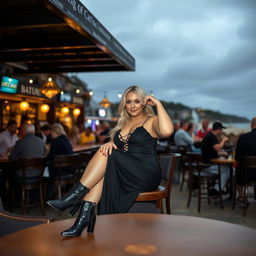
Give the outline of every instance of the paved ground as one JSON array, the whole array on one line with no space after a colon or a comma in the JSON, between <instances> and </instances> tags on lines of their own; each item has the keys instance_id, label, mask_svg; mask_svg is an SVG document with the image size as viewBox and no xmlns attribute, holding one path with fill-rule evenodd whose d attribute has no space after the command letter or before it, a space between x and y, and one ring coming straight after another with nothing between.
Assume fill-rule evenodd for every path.
<instances>
[{"instance_id":1,"label":"paved ground","mask_svg":"<svg viewBox=\"0 0 256 256\"><path fill-rule=\"evenodd\" d=\"M187 204L188 192L186 188L181 193L179 190L179 186L174 184L173 188L171 200L171 205L173 212L173 214L182 215L201 217L219 220L237 224L249 227L256 229L256 201L250 198L250 205L247 212L247 216L243 218L243 211L241 207L237 206L233 212L232 207L232 203L227 199L224 200L224 209L222 210L219 205L217 200L210 205L207 204L207 200L202 200L201 211L199 214L197 211L197 198L192 198L191 204L189 208L187 208Z\"/></svg>"}]
</instances>

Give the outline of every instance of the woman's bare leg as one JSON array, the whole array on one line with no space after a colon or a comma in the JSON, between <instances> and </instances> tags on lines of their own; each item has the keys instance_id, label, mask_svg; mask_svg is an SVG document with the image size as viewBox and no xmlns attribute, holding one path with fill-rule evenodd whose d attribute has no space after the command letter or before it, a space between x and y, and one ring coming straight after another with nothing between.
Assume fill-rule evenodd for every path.
<instances>
[{"instance_id":1,"label":"woman's bare leg","mask_svg":"<svg viewBox=\"0 0 256 256\"><path fill-rule=\"evenodd\" d=\"M100 181L101 181L105 174L108 157L105 156L98 150L90 161L85 170L80 180L81 183L88 188L91 189Z\"/></svg>"},{"instance_id":2,"label":"woman's bare leg","mask_svg":"<svg viewBox=\"0 0 256 256\"><path fill-rule=\"evenodd\" d=\"M84 198L83 200L89 201L98 204L99 200L100 201L102 193L104 178L102 178L90 191Z\"/></svg>"}]
</instances>

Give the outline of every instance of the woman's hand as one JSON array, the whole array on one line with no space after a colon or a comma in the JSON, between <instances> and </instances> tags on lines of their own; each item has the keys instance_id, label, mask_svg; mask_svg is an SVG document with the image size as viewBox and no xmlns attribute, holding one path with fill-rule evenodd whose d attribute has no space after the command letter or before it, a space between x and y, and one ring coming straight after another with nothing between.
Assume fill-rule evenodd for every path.
<instances>
[{"instance_id":1,"label":"woman's hand","mask_svg":"<svg viewBox=\"0 0 256 256\"><path fill-rule=\"evenodd\" d=\"M100 151L104 156L108 156L111 155L113 148L116 149L118 149L116 145L112 142L109 142L104 144L100 147Z\"/></svg>"},{"instance_id":2,"label":"woman's hand","mask_svg":"<svg viewBox=\"0 0 256 256\"><path fill-rule=\"evenodd\" d=\"M156 105L160 103L160 101L159 101L155 98L153 96L147 95L146 97L145 95L144 101L144 105L158 106Z\"/></svg>"}]
</instances>

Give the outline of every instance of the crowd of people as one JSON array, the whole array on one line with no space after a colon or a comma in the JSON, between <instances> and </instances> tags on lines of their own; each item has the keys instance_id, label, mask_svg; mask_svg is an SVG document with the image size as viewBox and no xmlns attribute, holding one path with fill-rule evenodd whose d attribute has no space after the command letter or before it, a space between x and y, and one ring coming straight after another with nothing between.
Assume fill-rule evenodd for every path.
<instances>
[{"instance_id":1,"label":"crowd of people","mask_svg":"<svg viewBox=\"0 0 256 256\"><path fill-rule=\"evenodd\" d=\"M26 141L31 141L37 137L41 139L44 145L44 151L43 155L46 155L50 152L52 143L54 146L56 141L61 139L56 137L66 138L67 142L72 148L78 145L84 145L94 143L106 143L109 139L108 134L110 130L110 124L106 121L100 122L95 131L93 131L91 127L85 127L81 132L77 126L73 126L71 130L65 125L58 123L52 125L48 124L44 124L39 128L29 122L24 122L19 128L15 120L10 120L7 125L6 129L0 133L0 158L6 158L11 155L16 155L12 153L17 151L16 147L21 143L19 142L17 146L16 143L20 140L25 141L23 140L26 136ZM23 156L29 157L27 156L33 157L33 154L24 154ZM57 131L58 136L55 135Z\"/></svg>"},{"instance_id":2,"label":"crowd of people","mask_svg":"<svg viewBox=\"0 0 256 256\"><path fill-rule=\"evenodd\" d=\"M159 151L169 149L174 152L184 153L189 151L201 154L203 163L208 167L203 170L207 172L217 174L218 172L218 165L212 163L211 159L222 157L225 158L235 158L239 164L243 155L256 155L256 118L251 119L251 132L235 136L228 136L223 132L226 128L221 122L217 121L213 123L211 129L209 126L209 120L202 120L201 127L200 129L196 130L193 123L184 120L174 123L174 132L171 137L159 140ZM236 170L236 174L238 197L238 202L242 202L243 198L245 179L245 173L237 163ZM228 184L230 171L230 166L228 165L222 164L220 173L221 177L220 179L221 183L221 193L223 194L227 193L229 188ZM246 179L249 181L256 181L256 170L249 170ZM218 184L213 184L209 190L210 195L219 195L219 188ZM176 181L178 184L179 176ZM160 145L164 145L162 149Z\"/></svg>"},{"instance_id":3,"label":"crowd of people","mask_svg":"<svg viewBox=\"0 0 256 256\"><path fill-rule=\"evenodd\" d=\"M6 129L0 133L0 158L7 158L11 160L16 160L23 158L46 157L50 164L56 155L72 154L74 148L78 145L84 145L94 143L102 143L107 142L109 138L108 135L110 127L109 123L105 121L100 123L95 132L93 132L91 127L86 127L80 134L78 127L75 126L69 131L65 125L58 123L51 125L47 123L43 125L36 131L36 126L28 122L23 122L19 128L15 120L10 120L7 125ZM54 169L50 168L47 175L50 177L55 177Z\"/></svg>"}]
</instances>

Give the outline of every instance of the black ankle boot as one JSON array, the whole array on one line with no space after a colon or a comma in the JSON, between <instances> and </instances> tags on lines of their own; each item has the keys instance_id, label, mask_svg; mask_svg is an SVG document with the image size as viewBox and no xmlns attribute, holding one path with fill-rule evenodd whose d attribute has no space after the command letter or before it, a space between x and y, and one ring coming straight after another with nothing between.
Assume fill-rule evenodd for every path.
<instances>
[{"instance_id":1,"label":"black ankle boot","mask_svg":"<svg viewBox=\"0 0 256 256\"><path fill-rule=\"evenodd\" d=\"M80 206L84 196L89 192L89 189L82 184L80 183L78 183L64 196L60 199L55 200L51 200L47 201L47 204L59 211L63 211L67 209L68 208L72 207L71 211L70 209L70 214L73 215L74 215L77 210L78 210Z\"/></svg>"},{"instance_id":2,"label":"black ankle boot","mask_svg":"<svg viewBox=\"0 0 256 256\"><path fill-rule=\"evenodd\" d=\"M61 233L62 236L67 236L71 237L76 236L80 236L84 229L87 227L87 232L89 233L93 233L94 231L95 224L96 220L95 207L95 203L87 201L83 201L80 210L80 212L75 222L72 227L66 230Z\"/></svg>"}]
</instances>

